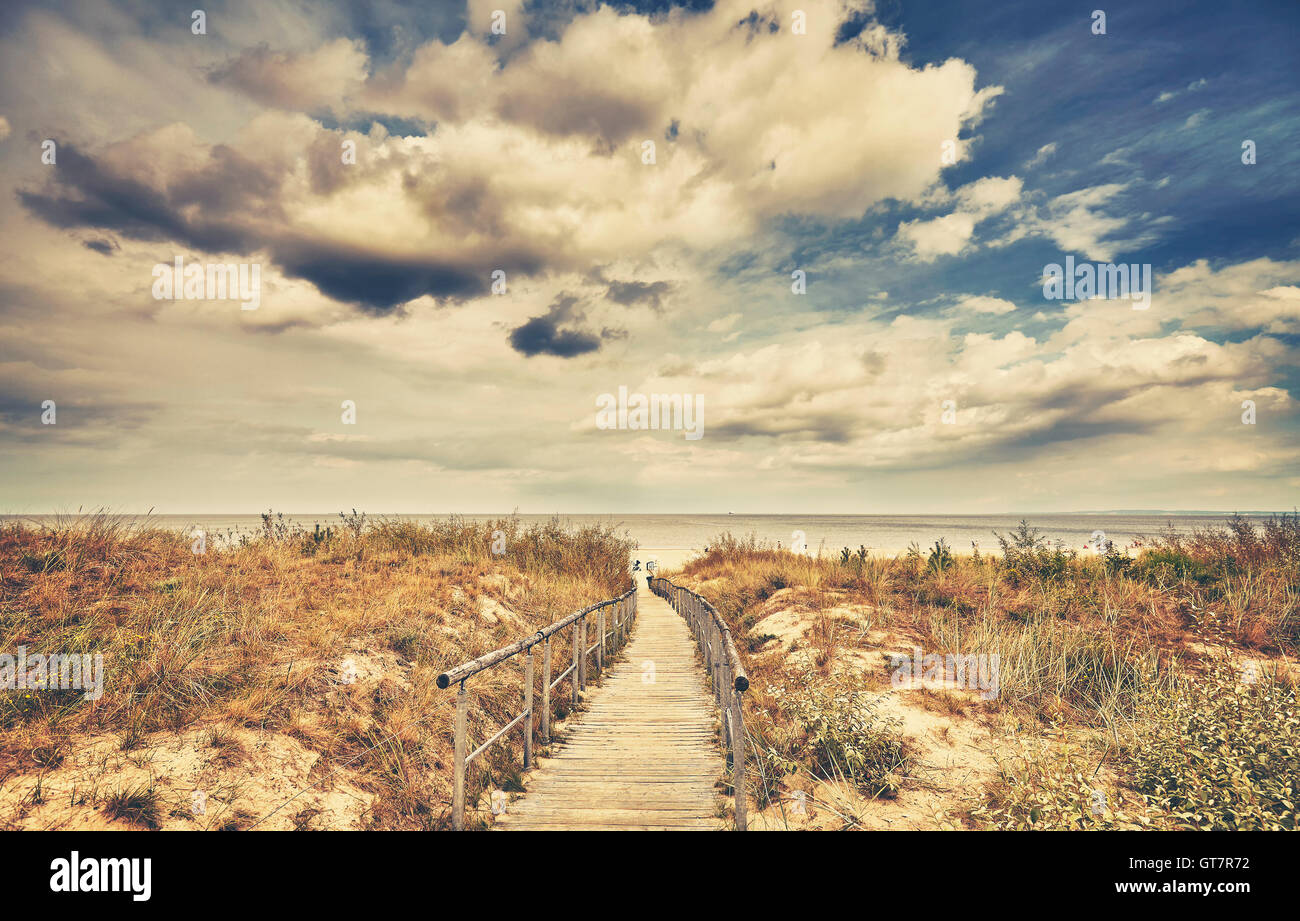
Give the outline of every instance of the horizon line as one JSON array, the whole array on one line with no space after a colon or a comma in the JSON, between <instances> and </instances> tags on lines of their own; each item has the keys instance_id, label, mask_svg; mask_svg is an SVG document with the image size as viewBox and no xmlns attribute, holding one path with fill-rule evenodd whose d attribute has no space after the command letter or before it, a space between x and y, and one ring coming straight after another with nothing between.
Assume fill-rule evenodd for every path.
<instances>
[{"instance_id":1,"label":"horizon line","mask_svg":"<svg viewBox=\"0 0 1300 921\"><path fill-rule=\"evenodd\" d=\"M361 511L366 516L399 515L409 517L443 518L460 516L509 518L515 516L644 516L725 517L732 516L755 517L785 517L802 516L828 518L941 516L946 517L974 517L1068 515L1287 515L1297 512L1293 509L1144 509L1136 508L1026 511L1020 510L969 512L916 511L898 512L729 511L690 511L680 510L657 512L625 511L578 512L566 511L535 512L515 510L511 512L483 511ZM272 512L210 511L163 512L152 509L145 512L100 510L89 511L0 512L0 518L45 517L88 517L98 515L140 517L174 517L197 516L258 517L267 514L289 517L324 516L328 517L343 516L343 511L276 511Z\"/></svg>"}]
</instances>

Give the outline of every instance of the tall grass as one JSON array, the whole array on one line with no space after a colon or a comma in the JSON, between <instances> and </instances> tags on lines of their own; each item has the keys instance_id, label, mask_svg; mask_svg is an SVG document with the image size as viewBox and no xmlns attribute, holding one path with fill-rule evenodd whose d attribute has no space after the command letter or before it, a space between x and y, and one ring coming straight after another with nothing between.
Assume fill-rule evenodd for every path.
<instances>
[{"instance_id":1,"label":"tall grass","mask_svg":"<svg viewBox=\"0 0 1300 921\"><path fill-rule=\"evenodd\" d=\"M211 544L196 554L190 537L106 515L84 516L37 528L13 521L0 527L0 653L102 653L106 688L101 699L88 702L80 691L0 691L0 776L39 770L90 736L115 735L132 749L146 749L165 735L197 727L244 726L287 734L339 764L348 762L377 795L372 822L382 827L439 827L447 808L452 731L451 696L437 692L434 679L441 670L523 636L571 611L626 590L630 541L607 528L565 528L557 521L525 527L514 517L480 524L455 518L424 525L344 514L335 528L307 530L268 512L261 534ZM470 718L475 732L503 723L518 707L520 676L513 662L476 679ZM340 659L378 654L401 663L376 684L348 686L339 682ZM497 781L515 771L507 752L491 762Z\"/></svg>"},{"instance_id":2,"label":"tall grass","mask_svg":"<svg viewBox=\"0 0 1300 921\"><path fill-rule=\"evenodd\" d=\"M1135 557L1110 546L1104 555L1084 557L1048 542L1027 523L998 538L1001 555L954 556L940 539L928 552L917 545L896 558L878 558L846 546L836 557L796 555L759 541L723 534L685 568L685 580L713 602L751 656L748 704L772 751L801 724L797 709L781 705L785 653L758 655L766 638L754 629L764 616L778 609L803 610L812 626L813 666L826 666L842 640L825 611L848 603L867 607L866 622L920 633L935 652L999 655L999 694L993 707L1035 725L1091 732L1099 748L1126 752L1125 769L1166 823L1188 827L1286 827L1294 785L1285 775L1300 738L1293 686L1285 673L1268 695L1217 692L1223 676L1201 662L1207 649L1293 656L1300 646L1300 519L1293 514L1274 517L1258 528L1239 516L1187 535L1170 532L1144 539ZM984 820L1014 827L1115 827L1145 822L1139 814L1087 812L1090 790L1070 759L1035 751L1013 761ZM1217 781L1196 780L1204 770L1226 779L1234 763L1243 773L1216 793ZM1169 757L1140 756L1149 739L1166 746ZM1277 748L1280 757L1254 759L1262 744ZM837 677L823 667L807 669L831 682ZM1222 706L1225 700L1244 707L1236 718Z\"/></svg>"}]
</instances>

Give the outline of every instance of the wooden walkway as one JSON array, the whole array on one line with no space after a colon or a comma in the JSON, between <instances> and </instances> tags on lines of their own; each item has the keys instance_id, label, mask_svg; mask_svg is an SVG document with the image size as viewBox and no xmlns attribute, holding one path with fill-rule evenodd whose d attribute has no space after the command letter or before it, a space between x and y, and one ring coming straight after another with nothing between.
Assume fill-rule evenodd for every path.
<instances>
[{"instance_id":1,"label":"wooden walkway","mask_svg":"<svg viewBox=\"0 0 1300 921\"><path fill-rule=\"evenodd\" d=\"M668 603L649 591L642 576L638 581L638 616L623 658L607 669L601 686L588 690L584 711L571 718L565 728L565 742L557 745L554 757L540 759L523 795L493 825L501 830L713 830L725 827L717 814L720 800L714 786L725 768L717 740L715 712L690 630Z\"/></svg>"}]
</instances>

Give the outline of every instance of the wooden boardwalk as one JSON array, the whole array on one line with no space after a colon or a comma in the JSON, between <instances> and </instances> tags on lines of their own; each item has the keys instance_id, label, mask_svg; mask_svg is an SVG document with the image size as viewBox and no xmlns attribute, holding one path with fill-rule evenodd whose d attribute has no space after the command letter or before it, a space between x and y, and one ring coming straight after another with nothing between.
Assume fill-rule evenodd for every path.
<instances>
[{"instance_id":1,"label":"wooden boardwalk","mask_svg":"<svg viewBox=\"0 0 1300 921\"><path fill-rule=\"evenodd\" d=\"M601 687L589 689L584 711L571 718L553 757L540 759L522 797L509 805L493 826L503 830L713 830L725 827L717 814L720 800L714 785L725 769L717 739L715 711L689 628L667 602L648 591L643 578L638 583L638 617L622 659L607 669Z\"/></svg>"}]
</instances>

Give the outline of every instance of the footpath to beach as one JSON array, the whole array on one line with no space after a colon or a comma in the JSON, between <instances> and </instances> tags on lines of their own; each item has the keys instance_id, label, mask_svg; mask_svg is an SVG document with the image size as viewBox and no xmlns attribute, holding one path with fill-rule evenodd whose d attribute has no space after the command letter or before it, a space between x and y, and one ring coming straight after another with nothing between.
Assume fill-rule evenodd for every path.
<instances>
[{"instance_id":1,"label":"footpath to beach","mask_svg":"<svg viewBox=\"0 0 1300 921\"><path fill-rule=\"evenodd\" d=\"M552 757L541 759L523 794L494 824L501 830L709 830L723 828L716 785L724 770L724 759L717 743L717 718L690 628L665 600L653 595L639 579L637 622L623 658L608 669L600 686L591 690L583 711L572 719Z\"/></svg>"}]
</instances>

